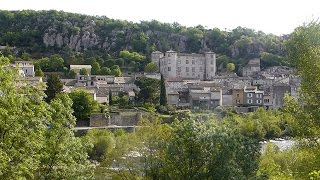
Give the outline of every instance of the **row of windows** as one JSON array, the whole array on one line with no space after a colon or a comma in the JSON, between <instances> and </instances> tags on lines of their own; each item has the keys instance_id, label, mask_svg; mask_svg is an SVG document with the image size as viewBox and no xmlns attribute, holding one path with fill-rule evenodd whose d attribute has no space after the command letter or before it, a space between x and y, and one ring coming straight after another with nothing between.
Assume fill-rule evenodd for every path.
<instances>
[{"instance_id":1,"label":"row of windows","mask_svg":"<svg viewBox=\"0 0 320 180\"><path fill-rule=\"evenodd\" d=\"M252 99L248 99L247 102L248 104L252 104L253 102L253 100ZM258 104L261 104L262 102L262 100L256 100L257 105Z\"/></svg>"},{"instance_id":2,"label":"row of windows","mask_svg":"<svg viewBox=\"0 0 320 180\"><path fill-rule=\"evenodd\" d=\"M191 61L192 64L196 64L196 61L194 60ZM200 65L203 65L204 64L203 61L200 61ZM167 62L169 64L171 64L170 58ZM187 61L184 63L189 64L189 60L185 60ZM178 64L181 64L181 60L178 60ZM163 60L161 63L163 66L165 64ZM212 59L211 62L212 66L214 63L214 62Z\"/></svg>"},{"instance_id":3,"label":"row of windows","mask_svg":"<svg viewBox=\"0 0 320 180\"><path fill-rule=\"evenodd\" d=\"M168 53L168 57L171 57L171 55L172 54ZM213 55L210 55L211 58L213 58ZM186 56L186 59L188 59L188 56ZM180 58L179 54L178 57ZM194 59L194 57L191 58Z\"/></svg>"},{"instance_id":4,"label":"row of windows","mask_svg":"<svg viewBox=\"0 0 320 180\"><path fill-rule=\"evenodd\" d=\"M192 77L196 77L196 74L195 73L189 74L191 73L186 73L186 76L190 76L191 74ZM203 75L197 74L198 78L203 77ZM181 76L181 73L178 73L178 76Z\"/></svg>"},{"instance_id":5,"label":"row of windows","mask_svg":"<svg viewBox=\"0 0 320 180\"><path fill-rule=\"evenodd\" d=\"M262 98L262 94L260 93L258 94L256 94L256 98ZM249 93L248 92L247 97L253 97L253 94L255 93Z\"/></svg>"},{"instance_id":6,"label":"row of windows","mask_svg":"<svg viewBox=\"0 0 320 180\"><path fill-rule=\"evenodd\" d=\"M196 72L196 67L193 67L191 68L192 72ZM186 67L185 71L188 72L189 72L190 68L188 67ZM177 67L178 72L181 72L181 67ZM203 72L203 68L201 66L199 69L200 72ZM168 67L168 71L171 71L171 67ZM215 68L211 67L211 71L214 71L214 69Z\"/></svg>"}]
</instances>

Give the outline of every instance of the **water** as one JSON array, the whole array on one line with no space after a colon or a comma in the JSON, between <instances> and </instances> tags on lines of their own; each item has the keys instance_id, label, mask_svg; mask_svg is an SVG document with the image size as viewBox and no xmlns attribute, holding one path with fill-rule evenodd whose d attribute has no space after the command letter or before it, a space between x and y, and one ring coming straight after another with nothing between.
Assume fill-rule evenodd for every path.
<instances>
[{"instance_id":1,"label":"water","mask_svg":"<svg viewBox=\"0 0 320 180\"><path fill-rule=\"evenodd\" d=\"M295 141L293 140L288 140L279 138L274 140L264 141L260 142L260 143L262 146L262 150L263 152L266 147L267 143L269 143L269 142L275 145L279 148L280 151L282 151L292 148L295 143Z\"/></svg>"}]
</instances>

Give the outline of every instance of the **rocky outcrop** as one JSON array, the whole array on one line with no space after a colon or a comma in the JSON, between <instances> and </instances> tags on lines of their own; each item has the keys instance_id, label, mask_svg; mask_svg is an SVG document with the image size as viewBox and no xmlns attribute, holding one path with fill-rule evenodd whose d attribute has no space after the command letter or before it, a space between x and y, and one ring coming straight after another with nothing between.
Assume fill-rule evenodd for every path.
<instances>
[{"instance_id":1,"label":"rocky outcrop","mask_svg":"<svg viewBox=\"0 0 320 180\"><path fill-rule=\"evenodd\" d=\"M119 41L124 41L123 44L129 44L133 37L134 32L129 29L114 29L106 36L102 38L102 37L95 33L94 25L95 25L94 21L91 21L91 24L87 26L81 28L81 31L77 33L71 33L64 28L63 32L58 32L54 27L50 27L44 34L43 38L43 42L46 47L52 47L56 46L60 48L66 46L68 46L71 50L80 51L86 50L89 48L95 48L107 50L110 50L110 48L114 48L119 40L118 36L125 37ZM161 49L174 49L180 52L185 52L186 50L188 37L182 35L173 33L168 33L157 31L149 31L144 32L149 37L155 40L154 44ZM164 40L165 38L166 42L160 41L160 39ZM69 23L63 23L65 24L70 25ZM123 48L129 48L128 46Z\"/></svg>"}]
</instances>

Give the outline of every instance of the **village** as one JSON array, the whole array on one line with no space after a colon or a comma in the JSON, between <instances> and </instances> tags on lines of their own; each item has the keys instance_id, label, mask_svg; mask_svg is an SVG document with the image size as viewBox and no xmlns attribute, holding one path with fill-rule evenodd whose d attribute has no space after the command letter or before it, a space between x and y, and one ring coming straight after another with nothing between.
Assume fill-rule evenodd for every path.
<instances>
[{"instance_id":1,"label":"village","mask_svg":"<svg viewBox=\"0 0 320 180\"><path fill-rule=\"evenodd\" d=\"M217 73L216 60L216 56L214 52L209 52L202 54L190 54L178 53L174 51L168 51L164 53L158 51L151 54L152 62L156 64L159 70L154 73L135 73L118 77L111 75L91 75L91 65L70 65L70 70L76 71L76 75L74 79L61 79L64 86L64 92L69 93L78 89L84 90L90 94L98 103L109 105L110 97L116 97L121 94L127 95L129 99L129 103L134 106L136 98L136 94L140 91L139 87L133 82L138 79L143 78L160 79L162 74L165 80L167 104L177 109L188 109L198 112L214 112L218 109L231 108L239 113L245 113L252 112L261 107L270 110L281 108L284 104L283 98L287 94L294 97L298 97L298 88L300 84L300 78L294 74L294 68L283 66L275 66L261 70L260 59L257 58L249 60L248 64L242 68L242 77L239 76L232 72ZM107 117L103 114L96 113L91 115L90 120L90 124L84 125L94 127L118 126L131 128L137 124L141 116L144 112L137 109L124 110L131 113L124 115L120 113L115 113L111 114ZM11 66L17 66L20 70L20 74L29 86L34 86L39 83L44 83L45 79L41 77L35 77L34 65L29 61L17 61ZM81 75L79 71L86 69L87 74Z\"/></svg>"}]
</instances>

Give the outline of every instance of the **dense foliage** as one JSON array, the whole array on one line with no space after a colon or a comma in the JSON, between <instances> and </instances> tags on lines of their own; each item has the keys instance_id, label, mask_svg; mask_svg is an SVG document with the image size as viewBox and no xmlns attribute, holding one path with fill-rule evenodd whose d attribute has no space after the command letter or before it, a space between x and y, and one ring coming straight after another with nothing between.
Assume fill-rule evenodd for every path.
<instances>
[{"instance_id":1,"label":"dense foliage","mask_svg":"<svg viewBox=\"0 0 320 180\"><path fill-rule=\"evenodd\" d=\"M248 59L256 57L261 57L263 67L273 65L277 65L286 64L283 46L286 36L281 37L242 27L238 27L230 31L224 31L216 28L212 29L206 29L200 25L195 27L186 27L176 23L171 24L167 23L162 23L155 20L149 21L143 21L139 23L110 19L106 17L92 16L78 14L68 13L61 11L34 11L30 10L16 11L10 11L0 10L0 45L7 46L16 47L15 54L20 56L25 52L30 55L29 58L38 59L45 57L51 57L48 62L52 62L56 66L43 67L53 70L61 70L61 59L50 55L58 54L62 57L64 66L68 67L69 64L91 64L94 57L101 67L106 67L110 68L114 65L118 65L122 68L129 71L143 71L144 67L150 62L149 58L152 51L158 50L163 52L171 49L179 52L194 53L198 53L211 50L218 54L219 63L225 68L227 63L232 62L237 66L241 67L246 63ZM48 61L48 59L44 59L42 61Z\"/></svg>"},{"instance_id":2,"label":"dense foliage","mask_svg":"<svg viewBox=\"0 0 320 180\"><path fill-rule=\"evenodd\" d=\"M27 87L25 83L21 81L16 70L4 67L9 62L8 58L0 56L0 119L0 179L79 179L90 178L92 174L91 166L87 158L87 148L90 147L88 143L81 142L80 138L76 138L73 133L73 129L75 125L75 119L72 115L71 100L66 94L57 95L48 105L43 99L44 93L40 90L44 87Z\"/></svg>"},{"instance_id":3,"label":"dense foliage","mask_svg":"<svg viewBox=\"0 0 320 180\"><path fill-rule=\"evenodd\" d=\"M246 137L231 129L225 130L222 124L217 124L214 122L200 123L195 121L186 113L181 120L177 119L172 125L162 124L154 118L152 122L146 121L142 123L135 133L121 133L117 132L113 134L107 132L91 131L86 138L91 139L95 145L95 149L99 150L91 157L96 158L101 162L96 171L96 177L102 178L111 177L115 179L138 179L142 178L153 179L245 179L254 177L258 166L259 151L260 147L258 141L252 138Z\"/></svg>"},{"instance_id":4,"label":"dense foliage","mask_svg":"<svg viewBox=\"0 0 320 180\"><path fill-rule=\"evenodd\" d=\"M88 120L90 116L91 113L98 108L98 103L93 98L93 96L84 90L75 90L70 93L69 94L70 99L71 97L73 103L72 105L73 111L74 109L73 115L79 120Z\"/></svg>"}]
</instances>

